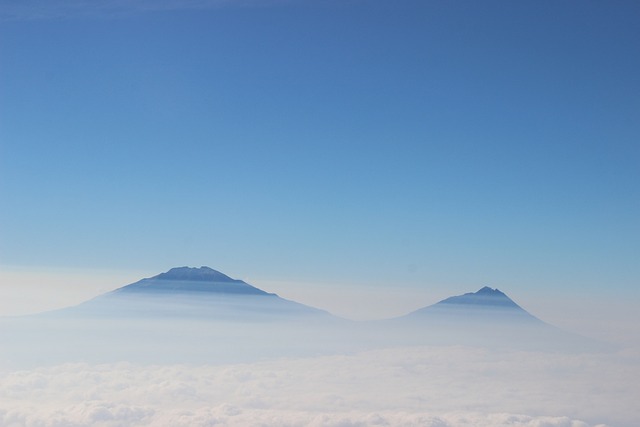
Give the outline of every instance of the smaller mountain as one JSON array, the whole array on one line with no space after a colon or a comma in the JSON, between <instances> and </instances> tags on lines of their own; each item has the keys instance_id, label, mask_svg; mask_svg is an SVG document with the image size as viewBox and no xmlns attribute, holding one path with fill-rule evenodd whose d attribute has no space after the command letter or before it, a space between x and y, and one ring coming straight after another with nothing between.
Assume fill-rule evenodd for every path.
<instances>
[{"instance_id":1,"label":"smaller mountain","mask_svg":"<svg viewBox=\"0 0 640 427\"><path fill-rule=\"evenodd\" d=\"M485 286L476 292L450 297L430 306L415 311L403 317L413 318L430 317L436 320L455 322L474 320L494 321L500 323L509 321L542 322L522 308L504 293L499 290Z\"/></svg>"},{"instance_id":2,"label":"smaller mountain","mask_svg":"<svg viewBox=\"0 0 640 427\"><path fill-rule=\"evenodd\" d=\"M476 292L474 293L467 293L457 296L453 296L439 302L438 304L454 304L469 305L490 306L514 308L522 309L518 305L505 294L499 290L485 286Z\"/></svg>"},{"instance_id":3,"label":"smaller mountain","mask_svg":"<svg viewBox=\"0 0 640 427\"><path fill-rule=\"evenodd\" d=\"M400 335L408 337L417 343L456 345L474 345L492 348L512 348L535 350L567 351L601 349L601 344L587 338L564 331L539 319L525 310L504 293L486 286L477 291L447 298L435 304L417 310L406 315L390 320L386 325Z\"/></svg>"}]
</instances>

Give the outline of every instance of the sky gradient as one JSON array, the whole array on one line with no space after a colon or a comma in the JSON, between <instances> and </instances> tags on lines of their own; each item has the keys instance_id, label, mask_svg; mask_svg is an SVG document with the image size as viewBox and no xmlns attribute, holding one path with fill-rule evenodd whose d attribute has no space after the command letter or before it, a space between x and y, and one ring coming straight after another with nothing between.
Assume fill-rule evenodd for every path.
<instances>
[{"instance_id":1,"label":"sky gradient","mask_svg":"<svg viewBox=\"0 0 640 427\"><path fill-rule=\"evenodd\" d=\"M599 299L624 300L628 308L639 304L640 252L640 7L637 2L555 1L301 1L107 2L21 2L1 0L0 14L0 261L3 293L15 293L20 279L42 288L64 289L64 271L74 280L83 272L89 295L184 265L206 265L274 292L284 290L314 306L313 295L357 294L368 287L381 295L410 294L396 311L449 296L487 285L500 288L526 307L525 300L540 308L547 299L556 315L571 304L579 312L580 297L594 307ZM105 285L105 276L132 280ZM97 280L95 270L110 273Z\"/></svg>"}]
</instances>

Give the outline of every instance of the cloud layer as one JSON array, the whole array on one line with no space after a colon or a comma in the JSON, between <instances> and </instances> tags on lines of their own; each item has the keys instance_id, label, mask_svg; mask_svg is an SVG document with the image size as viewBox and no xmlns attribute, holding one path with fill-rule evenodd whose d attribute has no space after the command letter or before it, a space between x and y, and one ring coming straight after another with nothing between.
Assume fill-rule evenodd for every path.
<instances>
[{"instance_id":1,"label":"cloud layer","mask_svg":"<svg viewBox=\"0 0 640 427\"><path fill-rule=\"evenodd\" d=\"M631 427L640 417L637 405L640 396L631 379L640 376L638 353L599 354L551 354L527 352L496 352L467 347L413 347L362 352L358 354L281 360L247 364L221 365L167 365L143 366L126 363L101 365L71 364L20 371L4 371L0 376L0 426L68 427L77 426L239 426L254 425L277 426L532 426L550 426L583 427L599 425Z\"/></svg>"}]
</instances>

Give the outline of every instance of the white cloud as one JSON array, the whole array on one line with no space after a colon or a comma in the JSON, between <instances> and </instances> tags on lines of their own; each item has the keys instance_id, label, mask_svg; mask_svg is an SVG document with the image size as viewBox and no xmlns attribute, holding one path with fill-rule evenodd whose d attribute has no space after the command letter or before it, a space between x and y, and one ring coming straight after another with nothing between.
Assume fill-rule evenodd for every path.
<instances>
[{"instance_id":1,"label":"white cloud","mask_svg":"<svg viewBox=\"0 0 640 427\"><path fill-rule=\"evenodd\" d=\"M110 427L136 425L156 427L173 426L177 427L236 426L260 425L265 426L354 427L377 426L398 426L447 427L451 426L490 427L508 426L525 427L589 427L587 423L563 417L530 416L504 413L494 414L465 413L436 415L426 413L380 412L364 413L360 412L338 413L331 412L320 414L306 412L263 410L244 410L224 405L211 408L200 408L196 410L176 410L157 413L150 409L107 404L100 402L90 402L86 404L71 406L60 412L49 414L36 411L32 408L29 413L22 412L0 413L0 420L6 426L78 427L83 426Z\"/></svg>"},{"instance_id":2,"label":"white cloud","mask_svg":"<svg viewBox=\"0 0 640 427\"><path fill-rule=\"evenodd\" d=\"M637 353L598 355L577 354L573 355L514 352L501 353L466 347L417 347L371 351L355 354L281 360L247 364L194 366L186 365L143 366L125 363L100 365L70 364L20 371L6 371L0 374L0 425L52 427L91 426L105 427L126 426L239 426L254 425L277 426L526 426L537 427L550 426L585 427L600 424L621 427L631 427L640 417L637 405L640 395L633 379L640 375Z\"/></svg>"}]
</instances>

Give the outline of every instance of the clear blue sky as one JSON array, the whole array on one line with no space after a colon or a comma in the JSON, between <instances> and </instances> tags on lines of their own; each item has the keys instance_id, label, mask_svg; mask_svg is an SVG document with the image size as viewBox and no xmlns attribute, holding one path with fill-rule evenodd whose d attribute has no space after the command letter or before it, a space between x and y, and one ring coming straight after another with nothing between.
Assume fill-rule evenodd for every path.
<instances>
[{"instance_id":1,"label":"clear blue sky","mask_svg":"<svg viewBox=\"0 0 640 427\"><path fill-rule=\"evenodd\" d=\"M484 285L541 292L551 288L591 293L604 288L638 295L640 261L640 3L633 1L311 1L95 1L83 6L69 0L50 2L0 0L0 265L8 266L149 271L159 273L177 265L208 265L236 277L416 287L445 286L473 291Z\"/></svg>"}]
</instances>

